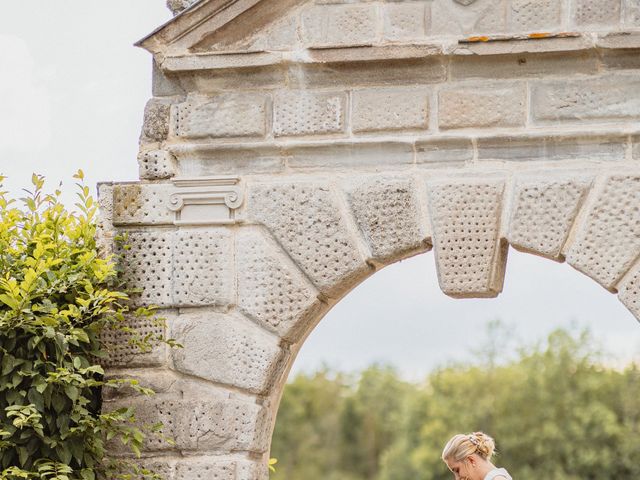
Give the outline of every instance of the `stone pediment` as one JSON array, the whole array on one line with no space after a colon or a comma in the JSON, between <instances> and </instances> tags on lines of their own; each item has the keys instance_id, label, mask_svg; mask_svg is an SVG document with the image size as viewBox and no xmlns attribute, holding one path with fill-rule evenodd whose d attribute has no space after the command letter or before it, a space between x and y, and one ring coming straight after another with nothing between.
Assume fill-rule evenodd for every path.
<instances>
[{"instance_id":1,"label":"stone pediment","mask_svg":"<svg viewBox=\"0 0 640 480\"><path fill-rule=\"evenodd\" d=\"M490 54L579 50L601 45L593 35L594 25L599 33L638 29L638 19L628 10L620 10L620 0L601 2L603 8L581 8L580 4L593 5L579 0L567 16L568 2L553 0L422 0L406 2L389 2L338 0L200 0L136 44L154 53L157 63L163 70L170 71L269 65L283 63L314 63L409 58L446 54ZM612 3L612 8L604 8L605 4Z\"/></svg>"}]
</instances>

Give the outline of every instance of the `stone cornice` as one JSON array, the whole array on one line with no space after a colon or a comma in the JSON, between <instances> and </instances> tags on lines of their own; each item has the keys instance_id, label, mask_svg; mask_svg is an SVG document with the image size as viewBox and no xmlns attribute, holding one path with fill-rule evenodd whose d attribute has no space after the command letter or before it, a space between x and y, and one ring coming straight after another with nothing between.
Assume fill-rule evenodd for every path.
<instances>
[{"instance_id":1,"label":"stone cornice","mask_svg":"<svg viewBox=\"0 0 640 480\"><path fill-rule=\"evenodd\" d=\"M447 39L426 43L411 43L386 45L325 47L314 47L296 51L262 51L199 53L164 56L158 64L164 71L175 73L187 71L229 69L297 64L314 64L413 59L442 56L495 55L581 51L596 49L640 49L640 32L613 32L597 34L585 34L573 32L556 34L500 35L464 38L457 40Z\"/></svg>"}]
</instances>

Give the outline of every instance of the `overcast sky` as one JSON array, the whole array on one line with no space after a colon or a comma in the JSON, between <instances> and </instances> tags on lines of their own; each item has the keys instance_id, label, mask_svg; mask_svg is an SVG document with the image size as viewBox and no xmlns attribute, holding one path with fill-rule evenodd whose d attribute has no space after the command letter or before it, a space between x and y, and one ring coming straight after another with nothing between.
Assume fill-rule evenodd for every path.
<instances>
[{"instance_id":1,"label":"overcast sky","mask_svg":"<svg viewBox=\"0 0 640 480\"><path fill-rule=\"evenodd\" d=\"M3 4L0 20L0 173L10 176L7 185L13 193L28 185L32 171L45 174L52 185L62 180L68 185L75 169L83 168L91 185L104 180L135 180L137 176L137 143L144 105L150 95L151 55L131 45L171 17L162 0L30 0ZM458 360L469 360L485 342L484 332L487 322L500 318L514 329L513 339L529 342L542 337L556 327L587 326L612 354L612 363L640 357L640 325L612 295L569 266L510 251L504 292L497 299L452 300L440 292L437 283L432 252L388 267L364 282L329 313L307 340L294 366L294 371L313 370L324 364L346 370L360 369L374 361L393 364L408 378L418 379L435 366Z\"/></svg>"}]
</instances>

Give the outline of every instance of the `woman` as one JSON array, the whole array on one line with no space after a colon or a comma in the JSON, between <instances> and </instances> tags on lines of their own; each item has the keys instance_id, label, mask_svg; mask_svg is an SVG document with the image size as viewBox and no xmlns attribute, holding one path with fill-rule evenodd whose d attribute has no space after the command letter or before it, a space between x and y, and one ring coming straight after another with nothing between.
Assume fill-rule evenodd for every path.
<instances>
[{"instance_id":1,"label":"woman","mask_svg":"<svg viewBox=\"0 0 640 480\"><path fill-rule=\"evenodd\" d=\"M447 443L442 454L442 458L452 473L454 474L455 480L512 480L512 478L504 468L498 468L490 461L495 451L495 443L493 439L487 435L481 432L475 432L470 434L458 434L451 438Z\"/></svg>"}]
</instances>

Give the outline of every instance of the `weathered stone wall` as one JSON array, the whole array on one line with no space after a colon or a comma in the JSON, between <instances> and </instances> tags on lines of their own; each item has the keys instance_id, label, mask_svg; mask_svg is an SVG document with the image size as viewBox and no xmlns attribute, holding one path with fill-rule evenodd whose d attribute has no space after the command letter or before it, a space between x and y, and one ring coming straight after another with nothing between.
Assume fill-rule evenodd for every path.
<instances>
[{"instance_id":1,"label":"weathered stone wall","mask_svg":"<svg viewBox=\"0 0 640 480\"><path fill-rule=\"evenodd\" d=\"M153 96L145 109L139 158L141 182L100 185L105 242L119 232L128 232L129 249L120 251L128 285L139 289L135 302L159 305L168 320L168 334L185 346L173 351L160 346L145 355L136 355L119 335L110 338L116 352L109 366L120 374L131 375L160 392L154 398L106 397L107 404L136 403L144 420L165 422L164 432L176 445L149 441L144 460L175 479L212 478L245 480L265 478L271 433L284 381L302 342L325 313L355 286L387 264L433 249L442 291L453 297L495 297L502 289L508 246L571 265L617 296L640 319L640 60L639 7L635 1L453 1L330 3L274 2L267 7L245 0L207 17L215 2L201 1L142 43L155 54ZM142 330L158 333L157 324L139 322Z\"/></svg>"}]
</instances>

